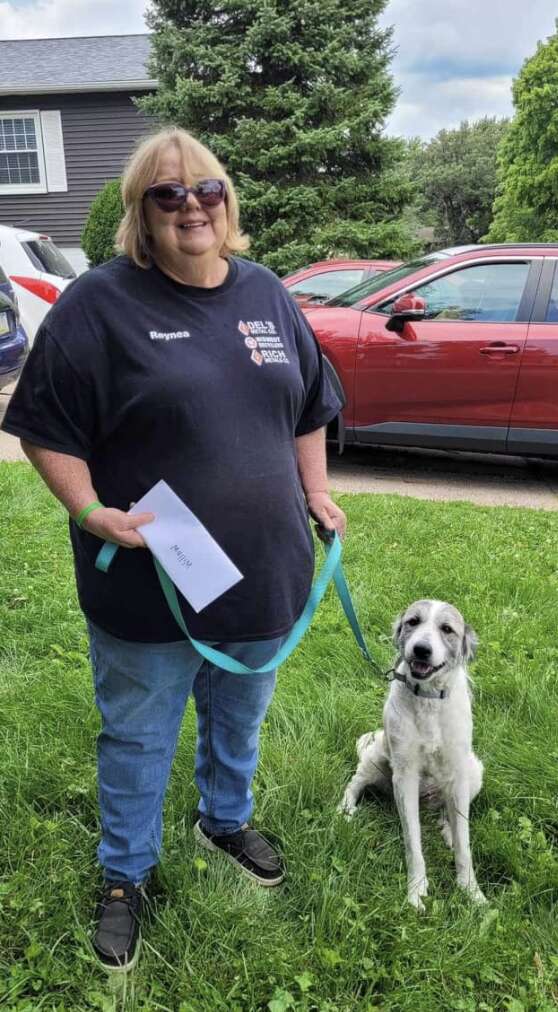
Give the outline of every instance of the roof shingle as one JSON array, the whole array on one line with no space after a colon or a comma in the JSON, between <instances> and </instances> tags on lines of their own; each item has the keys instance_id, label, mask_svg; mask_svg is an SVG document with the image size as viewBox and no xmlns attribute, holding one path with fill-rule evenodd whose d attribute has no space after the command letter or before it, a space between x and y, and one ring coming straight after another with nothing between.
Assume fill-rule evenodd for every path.
<instances>
[{"instance_id":1,"label":"roof shingle","mask_svg":"<svg viewBox=\"0 0 558 1012\"><path fill-rule=\"evenodd\" d=\"M134 87L153 87L155 83L148 71L146 65L151 49L151 40L149 34L139 35L0 41L0 94L31 94L52 91L75 91L105 89L111 85L122 88L127 84Z\"/></svg>"}]
</instances>

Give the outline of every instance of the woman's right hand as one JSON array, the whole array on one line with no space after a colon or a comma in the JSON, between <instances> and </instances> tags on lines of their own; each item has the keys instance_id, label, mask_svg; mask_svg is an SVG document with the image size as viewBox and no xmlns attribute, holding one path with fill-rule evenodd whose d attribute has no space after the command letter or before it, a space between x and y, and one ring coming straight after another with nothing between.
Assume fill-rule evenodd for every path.
<instances>
[{"instance_id":1,"label":"woman's right hand","mask_svg":"<svg viewBox=\"0 0 558 1012\"><path fill-rule=\"evenodd\" d=\"M92 511L85 520L82 526L87 532L95 535L103 540L117 544L122 547L130 548L147 547L142 535L135 528L152 521L156 518L153 513L130 514L114 508L103 507Z\"/></svg>"}]
</instances>

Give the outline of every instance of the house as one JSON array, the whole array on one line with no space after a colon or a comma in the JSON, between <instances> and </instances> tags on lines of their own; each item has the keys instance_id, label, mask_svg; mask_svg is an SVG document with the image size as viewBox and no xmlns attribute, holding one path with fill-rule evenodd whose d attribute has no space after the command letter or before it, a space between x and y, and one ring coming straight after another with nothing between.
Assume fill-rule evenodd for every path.
<instances>
[{"instance_id":1,"label":"house","mask_svg":"<svg viewBox=\"0 0 558 1012\"><path fill-rule=\"evenodd\" d=\"M7 41L0 41L0 224L24 227L49 234L57 244L69 252L79 246L81 233L92 201L106 181L118 177L138 138L150 129L151 123L133 104L132 98L157 88L146 66L151 46L149 35L114 36Z\"/></svg>"}]
</instances>

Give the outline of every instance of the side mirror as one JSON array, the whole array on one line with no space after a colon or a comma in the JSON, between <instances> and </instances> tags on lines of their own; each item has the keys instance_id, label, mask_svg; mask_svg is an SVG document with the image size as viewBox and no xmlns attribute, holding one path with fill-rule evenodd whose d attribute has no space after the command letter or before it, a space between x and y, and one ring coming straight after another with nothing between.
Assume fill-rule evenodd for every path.
<instances>
[{"instance_id":1,"label":"side mirror","mask_svg":"<svg viewBox=\"0 0 558 1012\"><path fill-rule=\"evenodd\" d=\"M326 300L328 296L322 296L309 293L295 293L292 297L299 306L307 306L320 304Z\"/></svg>"},{"instance_id":2,"label":"side mirror","mask_svg":"<svg viewBox=\"0 0 558 1012\"><path fill-rule=\"evenodd\" d=\"M392 307L390 318L386 325L387 329L398 333L402 333L406 322L417 322L425 318L426 312L426 302L423 298L412 293L405 293L396 300Z\"/></svg>"}]
</instances>

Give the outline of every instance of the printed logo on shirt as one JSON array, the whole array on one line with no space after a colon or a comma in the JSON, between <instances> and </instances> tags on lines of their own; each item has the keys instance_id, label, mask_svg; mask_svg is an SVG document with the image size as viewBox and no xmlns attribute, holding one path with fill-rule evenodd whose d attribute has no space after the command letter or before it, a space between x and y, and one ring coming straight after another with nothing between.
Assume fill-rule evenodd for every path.
<instances>
[{"instance_id":1,"label":"printed logo on shirt","mask_svg":"<svg viewBox=\"0 0 558 1012\"><path fill-rule=\"evenodd\" d=\"M172 340L185 339L190 337L190 333L188 331L168 332L158 332L153 330L149 332L149 336L152 341L163 341L167 342Z\"/></svg>"},{"instance_id":2,"label":"printed logo on shirt","mask_svg":"<svg viewBox=\"0 0 558 1012\"><path fill-rule=\"evenodd\" d=\"M264 321L258 320L256 321L239 321L238 328L240 332L246 336L251 335L272 335L276 334L276 328L273 321Z\"/></svg>"},{"instance_id":3,"label":"printed logo on shirt","mask_svg":"<svg viewBox=\"0 0 558 1012\"><path fill-rule=\"evenodd\" d=\"M244 343L251 352L250 358L256 365L269 364L288 364L289 360L285 353L283 341L277 330L273 321L261 321L239 321L238 329L245 337Z\"/></svg>"}]
</instances>

